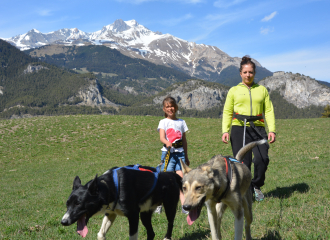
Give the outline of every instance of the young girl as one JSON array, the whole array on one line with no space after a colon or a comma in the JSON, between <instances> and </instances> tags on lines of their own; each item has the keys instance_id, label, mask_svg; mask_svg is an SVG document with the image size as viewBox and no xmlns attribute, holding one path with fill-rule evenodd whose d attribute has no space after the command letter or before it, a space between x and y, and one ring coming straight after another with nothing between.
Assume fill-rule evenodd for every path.
<instances>
[{"instance_id":1,"label":"young girl","mask_svg":"<svg viewBox=\"0 0 330 240\"><path fill-rule=\"evenodd\" d=\"M164 144L162 150L161 148L162 153L161 158L162 166L161 170L164 171L164 163L167 152L167 148L171 147L169 160L168 165L166 171L175 171L179 176L183 177L182 168L181 169L180 159L188 165L190 164L188 158L187 147L187 143L185 134L188 130L188 128L185 121L176 117L176 113L178 109L177 103L173 97L167 96L163 101L163 110L165 114L165 118L160 121L157 129L160 135L160 141ZM182 192L180 192L180 196L181 204L185 203L184 202L184 196ZM157 213L161 213L161 206L159 206L156 211ZM183 209L182 210L183 213L188 214L188 212Z\"/></svg>"}]
</instances>

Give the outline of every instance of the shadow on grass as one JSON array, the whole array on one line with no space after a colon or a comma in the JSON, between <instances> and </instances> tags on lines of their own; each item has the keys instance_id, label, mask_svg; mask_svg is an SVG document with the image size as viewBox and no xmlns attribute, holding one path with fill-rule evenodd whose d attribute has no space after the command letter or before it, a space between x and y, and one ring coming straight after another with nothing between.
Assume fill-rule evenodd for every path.
<instances>
[{"instance_id":1,"label":"shadow on grass","mask_svg":"<svg viewBox=\"0 0 330 240\"><path fill-rule=\"evenodd\" d=\"M278 231L274 230L268 230L266 235L259 239L264 240L281 240L283 239L280 235Z\"/></svg>"},{"instance_id":2,"label":"shadow on grass","mask_svg":"<svg viewBox=\"0 0 330 240\"><path fill-rule=\"evenodd\" d=\"M288 187L276 187L276 189L265 194L266 197L271 197L275 198L284 199L288 198L296 191L301 192L299 193L304 193L308 191L310 187L305 183L298 183Z\"/></svg>"},{"instance_id":3,"label":"shadow on grass","mask_svg":"<svg viewBox=\"0 0 330 240\"><path fill-rule=\"evenodd\" d=\"M187 234L186 233L184 237L180 238L180 240L205 240L206 238L206 236L210 235L210 230L203 230L205 231L200 231L192 233Z\"/></svg>"}]
</instances>

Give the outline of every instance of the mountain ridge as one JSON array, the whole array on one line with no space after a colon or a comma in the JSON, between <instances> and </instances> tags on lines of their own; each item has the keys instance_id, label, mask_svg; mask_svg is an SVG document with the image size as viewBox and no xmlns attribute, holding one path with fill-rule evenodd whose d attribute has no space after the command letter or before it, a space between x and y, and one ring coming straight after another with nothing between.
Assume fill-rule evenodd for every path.
<instances>
[{"instance_id":1,"label":"mountain ridge","mask_svg":"<svg viewBox=\"0 0 330 240\"><path fill-rule=\"evenodd\" d=\"M140 94L135 95L124 89L119 89L114 86L100 83L95 75L91 73L79 74L72 70L57 67L32 58L6 42L0 40L0 93L0 117L7 118L21 116L75 114L79 113L90 114L162 115L161 100L169 94L176 98L180 107L180 116L197 117L221 117L223 106L229 87L218 83L195 79L175 83L154 95L144 97ZM271 77L266 78L258 83L267 87L274 106L276 118L297 118L320 117L325 104L330 104L330 89L311 78L300 74L277 72ZM72 51L78 50L71 46ZM95 49L99 46L91 46Z\"/></svg>"},{"instance_id":2,"label":"mountain ridge","mask_svg":"<svg viewBox=\"0 0 330 240\"><path fill-rule=\"evenodd\" d=\"M163 34L159 32L154 32L145 27L134 20L126 21L119 19L113 23L105 26L100 30L91 33L87 33L75 28L58 30L50 33L44 34L36 30L32 30L25 34L18 35L12 38L4 39L22 50L26 50L32 48L37 48L45 45L54 44L69 46L76 45L76 46L93 45L103 45L113 49L116 49L126 56L143 59L159 65L163 65L177 69L193 77L199 78L210 81L222 83L225 79L222 75L223 70L227 70L226 80L229 76L236 82L240 80L239 71L240 58L236 57L231 57L217 47L203 44L198 44L181 39L170 34ZM272 76L271 72L263 68L262 71L257 71L263 67L257 60L253 59L257 67L256 81L268 76Z\"/></svg>"}]
</instances>

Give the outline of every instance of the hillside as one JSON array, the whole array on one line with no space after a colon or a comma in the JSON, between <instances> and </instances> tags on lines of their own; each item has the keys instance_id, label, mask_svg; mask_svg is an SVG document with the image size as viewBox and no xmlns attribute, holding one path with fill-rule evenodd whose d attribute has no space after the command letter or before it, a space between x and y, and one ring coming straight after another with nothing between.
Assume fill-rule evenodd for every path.
<instances>
[{"instance_id":1,"label":"hillside","mask_svg":"<svg viewBox=\"0 0 330 240\"><path fill-rule=\"evenodd\" d=\"M158 94L137 102L134 105L123 108L121 108L119 114L134 115L150 115L159 116L163 115L161 103L165 96L170 95L174 97L177 101L179 106L178 116L183 117L195 117L218 118L222 116L223 107L229 88L230 87L216 83L212 83L201 80L190 80L186 82L174 84ZM320 105L311 105L301 108L283 98L279 91L270 91L270 95L274 108L276 119L316 118L320 118L324 110L324 106Z\"/></svg>"},{"instance_id":2,"label":"hillside","mask_svg":"<svg viewBox=\"0 0 330 240\"><path fill-rule=\"evenodd\" d=\"M60 67L64 67L70 69L75 69L81 72L93 72L101 82L103 81L116 87L134 94L138 94L151 95L163 90L168 87L173 83L186 81L190 76L180 71L161 65L157 65L142 59L128 57L120 53L119 51L103 46L92 45L88 46L67 46L49 45L37 49L27 50L26 53L33 57L36 57L40 60Z\"/></svg>"},{"instance_id":3,"label":"hillside","mask_svg":"<svg viewBox=\"0 0 330 240\"><path fill-rule=\"evenodd\" d=\"M49 64L38 61L28 56L6 42L0 40L0 60L1 64L0 71L0 79L2 79L0 85L0 112L2 117L9 117L16 114L20 115L25 114L39 115L48 114L52 115L74 113L97 113L92 107L76 107L76 104L83 102L82 98L74 97L79 94L83 96L91 84L95 83L95 77L91 74L78 74L72 71L65 70Z\"/></svg>"},{"instance_id":4,"label":"hillside","mask_svg":"<svg viewBox=\"0 0 330 240\"><path fill-rule=\"evenodd\" d=\"M117 51L101 46L75 47L65 47L66 53L57 53L59 57L54 60L72 68L71 62L77 62L82 65L87 73L80 74L75 71L49 64L28 56L6 42L0 41L1 58L0 113L0 118L25 117L39 115L86 114L156 115L163 116L161 104L162 99L167 95L171 95L177 99L179 106L179 116L186 117L204 117L217 118L221 117L223 106L229 87L221 84L195 79L180 82L175 76L182 76L165 67L156 68L137 59L128 59L133 64L125 64L127 57L122 55ZM274 105L276 118L303 118L320 117L323 112L325 105L330 104L330 97L329 88L305 76L285 74L266 78L259 82L270 90L270 95ZM139 69L150 77L160 73L163 68L164 75L173 73L166 79L162 77L156 78L146 78L132 79L128 77L117 82L110 82L113 77L106 74L118 75L125 74L121 71L130 65L135 65L127 73L132 75L139 74ZM110 51L119 58L117 67L112 66L106 58L109 54L102 55L103 51ZM149 89L138 93L134 86L121 88L119 86L124 81L134 83L142 89ZM107 72L90 73L87 69ZM97 53L96 48L100 53L98 57L92 58ZM155 94L150 94L152 87ZM138 70L134 73L134 69Z\"/></svg>"}]
</instances>

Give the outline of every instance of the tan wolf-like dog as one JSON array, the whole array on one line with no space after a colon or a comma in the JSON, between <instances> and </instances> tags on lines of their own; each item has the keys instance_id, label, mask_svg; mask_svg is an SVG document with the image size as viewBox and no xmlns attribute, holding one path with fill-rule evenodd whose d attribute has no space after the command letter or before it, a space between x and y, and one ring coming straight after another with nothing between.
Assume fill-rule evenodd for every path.
<instances>
[{"instance_id":1,"label":"tan wolf-like dog","mask_svg":"<svg viewBox=\"0 0 330 240\"><path fill-rule=\"evenodd\" d=\"M212 240L216 240L221 239L220 227L222 215L228 206L231 209L235 217L235 240L242 239L243 231L243 215L245 218L245 231L246 239L252 239L251 236L250 226L253 220L252 213L252 193L250 189L251 177L251 173L247 166L241 162L247 152L256 146L268 142L264 139L259 141L253 142L245 146L237 153L236 158L239 162L226 160L222 155L215 156L206 163L201 165L195 169L191 169L181 161L183 176L182 182L183 186L183 191L185 198L183 208L189 212L187 219L189 226L199 217L203 204L206 204L211 232ZM227 175L231 175L230 179ZM231 169L228 174L228 169Z\"/></svg>"}]
</instances>

